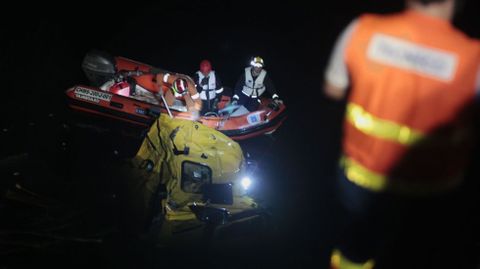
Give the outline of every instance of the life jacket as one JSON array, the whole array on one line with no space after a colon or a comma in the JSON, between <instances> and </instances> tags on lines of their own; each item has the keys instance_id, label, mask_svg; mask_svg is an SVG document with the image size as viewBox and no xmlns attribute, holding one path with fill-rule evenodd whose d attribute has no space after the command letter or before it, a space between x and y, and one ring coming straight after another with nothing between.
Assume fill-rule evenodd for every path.
<instances>
[{"instance_id":1,"label":"life jacket","mask_svg":"<svg viewBox=\"0 0 480 269\"><path fill-rule=\"evenodd\" d=\"M242 92L246 95L252 98L257 98L259 97L265 92L266 88L264 84L264 81L267 73L266 71L262 69L260 73L256 79L254 81L251 71L252 67L248 67L246 68L245 69L245 81L244 86Z\"/></svg>"},{"instance_id":2,"label":"life jacket","mask_svg":"<svg viewBox=\"0 0 480 269\"><path fill-rule=\"evenodd\" d=\"M393 190L420 193L448 190L459 184L462 178L462 172L467 164L467 158L472 139L470 129L471 115L470 111L476 94L475 88L477 73L480 66L480 43L469 38L453 27L449 22L426 16L414 11L408 11L387 16L375 15L365 15L360 18L345 51L345 57L351 80L351 90L345 116L343 145L344 153L341 164L348 179L360 186L375 191Z\"/></svg>"},{"instance_id":3,"label":"life jacket","mask_svg":"<svg viewBox=\"0 0 480 269\"><path fill-rule=\"evenodd\" d=\"M211 100L215 98L216 94L220 94L223 90L223 88L216 90L217 87L216 82L216 78L215 73L214 71L210 71L208 75L208 84L206 85L201 85L202 80L206 77L202 72L198 71L196 72L199 78L197 85L199 85L202 87L202 91L200 93L200 98L203 100Z\"/></svg>"}]
</instances>

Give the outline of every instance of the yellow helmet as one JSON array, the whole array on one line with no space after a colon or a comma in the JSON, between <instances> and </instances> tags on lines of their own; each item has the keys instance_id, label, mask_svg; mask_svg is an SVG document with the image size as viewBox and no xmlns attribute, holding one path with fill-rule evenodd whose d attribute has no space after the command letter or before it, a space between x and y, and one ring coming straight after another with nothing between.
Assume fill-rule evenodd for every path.
<instances>
[{"instance_id":1,"label":"yellow helmet","mask_svg":"<svg viewBox=\"0 0 480 269\"><path fill-rule=\"evenodd\" d=\"M255 57L251 60L250 65L254 67L262 67L263 69L264 65L264 62L262 58L258 56Z\"/></svg>"}]
</instances>

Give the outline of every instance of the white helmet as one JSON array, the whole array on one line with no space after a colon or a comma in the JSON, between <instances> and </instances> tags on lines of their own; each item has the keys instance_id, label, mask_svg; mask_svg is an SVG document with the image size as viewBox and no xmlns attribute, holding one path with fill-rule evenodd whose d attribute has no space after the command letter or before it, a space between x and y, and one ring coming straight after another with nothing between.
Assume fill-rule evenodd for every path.
<instances>
[{"instance_id":1,"label":"white helmet","mask_svg":"<svg viewBox=\"0 0 480 269\"><path fill-rule=\"evenodd\" d=\"M263 68L264 66L264 62L262 58L258 56L255 57L251 60L250 65L254 67L259 67Z\"/></svg>"}]
</instances>

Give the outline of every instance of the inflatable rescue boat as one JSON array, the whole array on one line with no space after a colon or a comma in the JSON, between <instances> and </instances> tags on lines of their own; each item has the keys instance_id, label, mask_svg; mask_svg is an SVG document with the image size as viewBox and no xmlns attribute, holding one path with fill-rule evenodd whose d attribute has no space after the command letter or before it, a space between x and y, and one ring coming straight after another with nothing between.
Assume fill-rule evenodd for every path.
<instances>
[{"instance_id":1,"label":"inflatable rescue boat","mask_svg":"<svg viewBox=\"0 0 480 269\"><path fill-rule=\"evenodd\" d=\"M122 57L112 57L102 52L94 51L86 55L81 67L92 85L76 85L70 88L66 92L69 107L76 111L107 118L148 128L158 117L162 113L167 113L172 117L182 119L194 119L205 125L221 132L235 140L240 140L264 134L271 134L282 124L286 117L286 108L284 104L278 104L269 98L263 98L257 111L250 112L243 107L230 105L230 97L222 96L217 105L218 110L201 115L198 119L193 117L180 100L176 100L174 104L167 107L159 94L160 90L155 82L155 73L160 69ZM165 85L163 91L169 90L169 85Z\"/></svg>"}]
</instances>

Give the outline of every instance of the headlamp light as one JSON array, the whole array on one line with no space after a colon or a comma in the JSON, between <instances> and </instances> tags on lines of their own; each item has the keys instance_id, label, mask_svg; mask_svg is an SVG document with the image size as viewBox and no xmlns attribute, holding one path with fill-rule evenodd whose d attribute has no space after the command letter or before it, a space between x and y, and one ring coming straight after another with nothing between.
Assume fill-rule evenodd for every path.
<instances>
[{"instance_id":1,"label":"headlamp light","mask_svg":"<svg viewBox=\"0 0 480 269\"><path fill-rule=\"evenodd\" d=\"M250 178L246 176L247 177L243 177L241 180L241 185L243 186L244 190L248 190L252 183L251 179Z\"/></svg>"}]
</instances>

